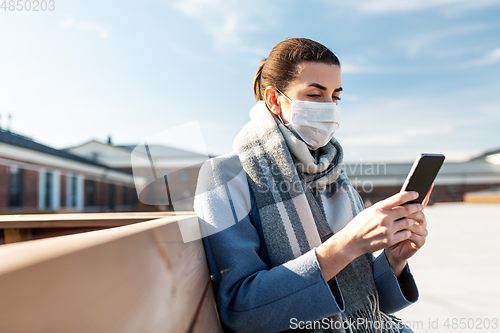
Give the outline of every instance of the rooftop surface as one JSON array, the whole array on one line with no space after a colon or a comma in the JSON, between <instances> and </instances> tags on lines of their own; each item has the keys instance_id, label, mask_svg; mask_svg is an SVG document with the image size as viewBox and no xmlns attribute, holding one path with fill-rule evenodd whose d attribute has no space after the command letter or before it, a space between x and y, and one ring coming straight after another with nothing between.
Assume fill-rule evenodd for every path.
<instances>
[{"instance_id":1,"label":"rooftop surface","mask_svg":"<svg viewBox=\"0 0 500 333\"><path fill-rule=\"evenodd\" d=\"M496 332L500 331L500 259L499 252L500 218L500 204L444 203L439 203L425 209L429 233L426 244L410 261L410 268L415 278L420 294L419 301L396 314L411 326L415 332ZM460 329L461 321L466 325L464 329ZM493 329L495 321L497 329ZM490 329L485 329L489 325Z\"/></svg>"}]
</instances>

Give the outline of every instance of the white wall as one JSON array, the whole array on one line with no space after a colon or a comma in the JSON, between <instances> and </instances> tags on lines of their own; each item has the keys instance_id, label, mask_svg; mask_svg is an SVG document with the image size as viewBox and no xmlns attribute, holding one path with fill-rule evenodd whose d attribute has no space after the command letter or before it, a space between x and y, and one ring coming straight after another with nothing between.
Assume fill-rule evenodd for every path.
<instances>
[{"instance_id":1,"label":"white wall","mask_svg":"<svg viewBox=\"0 0 500 333\"><path fill-rule=\"evenodd\" d=\"M52 202L52 206L51 208L55 209L59 209L60 207L60 177L61 173L60 170L53 170L52 172L53 176L52 189L52 196L51 200Z\"/></svg>"},{"instance_id":2,"label":"white wall","mask_svg":"<svg viewBox=\"0 0 500 333\"><path fill-rule=\"evenodd\" d=\"M77 179L76 184L76 204L78 209L83 210L84 206L84 175L80 174L76 175Z\"/></svg>"},{"instance_id":3,"label":"white wall","mask_svg":"<svg viewBox=\"0 0 500 333\"><path fill-rule=\"evenodd\" d=\"M40 168L39 171L39 175L38 194L38 208L40 209L44 209L45 207L45 185L46 173L46 169L44 168Z\"/></svg>"},{"instance_id":4,"label":"white wall","mask_svg":"<svg viewBox=\"0 0 500 333\"><path fill-rule=\"evenodd\" d=\"M38 207L41 209L60 209L60 178L61 172L58 170L49 170L44 168L40 168L39 172L39 176L38 193L39 194ZM46 208L45 204L45 197L46 193L45 184L47 176L47 172L52 174L51 195L51 206Z\"/></svg>"}]
</instances>

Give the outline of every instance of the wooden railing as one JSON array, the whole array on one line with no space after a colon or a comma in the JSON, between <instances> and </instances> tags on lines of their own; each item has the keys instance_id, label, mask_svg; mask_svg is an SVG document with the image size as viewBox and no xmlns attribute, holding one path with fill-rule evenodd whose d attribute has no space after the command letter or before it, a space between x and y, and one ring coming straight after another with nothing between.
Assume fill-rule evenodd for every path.
<instances>
[{"instance_id":1,"label":"wooden railing","mask_svg":"<svg viewBox=\"0 0 500 333\"><path fill-rule=\"evenodd\" d=\"M4 236L3 243L12 243L29 240L45 238L85 232L127 225L159 218L166 216L173 216L173 212L127 212L125 213L96 213L74 214L28 214L6 215L0 215L0 229L3 229ZM175 214L178 215L194 214L191 212L181 212Z\"/></svg>"},{"instance_id":2,"label":"wooden railing","mask_svg":"<svg viewBox=\"0 0 500 333\"><path fill-rule=\"evenodd\" d=\"M201 239L184 244L178 224L197 218L192 213L186 213L174 216L151 214L145 221L129 224L133 219L132 215L100 220L101 226L107 223L108 229L58 237L8 244L0 246L0 332L198 332L221 332L204 251ZM21 222L28 226L40 227L40 223L63 221L67 224L91 223L87 214L76 214L66 217L46 215L46 220L40 222L30 217L4 217L0 224L11 223L11 229L23 230ZM111 219L123 226L109 227Z\"/></svg>"}]
</instances>

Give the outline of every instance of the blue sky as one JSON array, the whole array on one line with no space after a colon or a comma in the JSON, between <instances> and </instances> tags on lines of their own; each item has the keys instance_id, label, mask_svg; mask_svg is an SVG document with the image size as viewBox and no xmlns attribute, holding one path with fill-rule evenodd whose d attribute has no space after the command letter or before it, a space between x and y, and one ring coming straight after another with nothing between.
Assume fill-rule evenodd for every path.
<instances>
[{"instance_id":1,"label":"blue sky","mask_svg":"<svg viewBox=\"0 0 500 333\"><path fill-rule=\"evenodd\" d=\"M105 141L110 134L115 144L135 144L172 127L195 121L199 122L208 153L216 155L230 152L233 139L249 118L248 113L254 103L252 81L255 69L276 43L288 37L307 37L323 43L337 54L342 64L342 123L336 135L344 148L347 161L411 161L420 152L445 153L450 160L462 160L500 146L500 0L451 0L251 1L209 0L149 1L55 1L55 11L36 12L0 10L0 123L4 129L7 125L7 115L12 113L12 130L57 148L65 148L93 139ZM179 146L184 147L189 140L179 135Z\"/></svg>"}]
</instances>

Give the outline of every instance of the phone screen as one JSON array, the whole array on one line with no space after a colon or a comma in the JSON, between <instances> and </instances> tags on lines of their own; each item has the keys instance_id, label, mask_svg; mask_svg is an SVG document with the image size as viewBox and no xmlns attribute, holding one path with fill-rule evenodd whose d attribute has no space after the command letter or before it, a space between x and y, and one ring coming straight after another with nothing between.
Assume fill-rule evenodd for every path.
<instances>
[{"instance_id":1,"label":"phone screen","mask_svg":"<svg viewBox=\"0 0 500 333\"><path fill-rule=\"evenodd\" d=\"M429 190L443 163L445 158L445 156L441 154L421 154L416 159L400 192L407 191L416 191L420 194L418 198L408 203L422 203Z\"/></svg>"}]
</instances>

